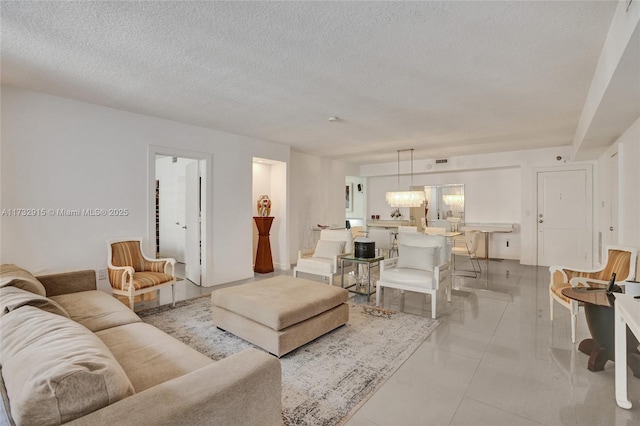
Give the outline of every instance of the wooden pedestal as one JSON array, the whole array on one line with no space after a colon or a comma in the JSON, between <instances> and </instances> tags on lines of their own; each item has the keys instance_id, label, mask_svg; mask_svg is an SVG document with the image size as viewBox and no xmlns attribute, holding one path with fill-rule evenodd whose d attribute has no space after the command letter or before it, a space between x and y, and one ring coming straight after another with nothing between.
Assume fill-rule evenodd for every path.
<instances>
[{"instance_id":1,"label":"wooden pedestal","mask_svg":"<svg viewBox=\"0 0 640 426\"><path fill-rule=\"evenodd\" d=\"M274 217L253 217L258 230L259 236L255 262L254 271L258 273L269 273L274 271L272 256L270 245L269 234Z\"/></svg>"}]
</instances>

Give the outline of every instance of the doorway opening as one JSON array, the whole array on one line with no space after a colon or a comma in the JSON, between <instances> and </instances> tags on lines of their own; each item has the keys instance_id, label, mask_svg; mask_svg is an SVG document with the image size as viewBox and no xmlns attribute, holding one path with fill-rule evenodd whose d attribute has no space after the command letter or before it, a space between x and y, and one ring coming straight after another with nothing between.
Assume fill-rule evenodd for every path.
<instances>
[{"instance_id":1,"label":"doorway opening","mask_svg":"<svg viewBox=\"0 0 640 426\"><path fill-rule=\"evenodd\" d=\"M157 257L170 257L176 259L176 276L199 286L207 285L207 248L212 247L206 232L211 224L210 215L212 210L209 205L206 188L211 186L211 155L205 154L174 150L158 147L151 147L149 154L149 179L152 186L150 208L149 246L153 247Z\"/></svg>"}]
</instances>

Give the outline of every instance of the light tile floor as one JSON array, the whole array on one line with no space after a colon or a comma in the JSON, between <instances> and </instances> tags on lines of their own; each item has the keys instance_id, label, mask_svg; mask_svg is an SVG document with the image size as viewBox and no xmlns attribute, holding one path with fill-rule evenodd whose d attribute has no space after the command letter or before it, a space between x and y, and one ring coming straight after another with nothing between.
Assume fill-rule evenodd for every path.
<instances>
[{"instance_id":1,"label":"light tile floor","mask_svg":"<svg viewBox=\"0 0 640 426\"><path fill-rule=\"evenodd\" d=\"M521 266L517 261L490 261L488 275L483 261L483 274L479 279L456 277L452 302L438 301L438 316L443 323L388 380L373 395L346 424L346 426L461 425L477 426L587 425L640 425L640 380L628 373L628 395L634 406L630 411L616 406L614 386L614 363L608 362L604 371L594 373L586 370L587 359L570 340L569 311L556 303L554 323L549 320L548 267ZM385 307L416 315L431 317L428 296L406 293L403 300L399 291L386 291L383 301ZM184 299L208 293L213 289L182 283L177 290L177 299ZM582 310L578 320L577 342L590 336ZM257 274L243 283L292 272L278 271L272 274ZM160 295L160 303L170 303L170 292ZM355 303L372 303L361 296L355 296Z\"/></svg>"}]
</instances>

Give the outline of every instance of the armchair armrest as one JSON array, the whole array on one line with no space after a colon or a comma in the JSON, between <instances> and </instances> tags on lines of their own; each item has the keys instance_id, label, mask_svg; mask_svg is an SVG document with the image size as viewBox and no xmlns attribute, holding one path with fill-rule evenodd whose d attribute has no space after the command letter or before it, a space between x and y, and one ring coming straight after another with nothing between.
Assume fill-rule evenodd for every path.
<instances>
[{"instance_id":1,"label":"armchair armrest","mask_svg":"<svg viewBox=\"0 0 640 426\"><path fill-rule=\"evenodd\" d=\"M343 258L348 257L353 257L353 252L348 252L350 253L344 253L334 256L334 261L335 259L336 264L338 264L338 261Z\"/></svg>"},{"instance_id":2,"label":"armchair armrest","mask_svg":"<svg viewBox=\"0 0 640 426\"><path fill-rule=\"evenodd\" d=\"M174 273L176 260L172 258L164 258L152 259L141 253L144 260L144 271L160 272L171 275L175 277Z\"/></svg>"},{"instance_id":3,"label":"armchair armrest","mask_svg":"<svg viewBox=\"0 0 640 426\"><path fill-rule=\"evenodd\" d=\"M116 424L121 426L182 425L214 424L219 425L281 425L281 369L279 360L272 356L256 349L249 349L208 365L185 375L163 383L136 394L68 423L70 425L97 425Z\"/></svg>"},{"instance_id":4,"label":"armchair armrest","mask_svg":"<svg viewBox=\"0 0 640 426\"><path fill-rule=\"evenodd\" d=\"M114 266L110 263L108 266L108 274L110 283L112 287L118 289L122 290L126 290L125 284L130 283L133 277L134 272L134 268L130 266Z\"/></svg>"},{"instance_id":5,"label":"armchair armrest","mask_svg":"<svg viewBox=\"0 0 640 426\"><path fill-rule=\"evenodd\" d=\"M450 271L450 262L444 262L434 267L434 274L438 279L440 281L446 277L446 276Z\"/></svg>"},{"instance_id":6,"label":"armchair armrest","mask_svg":"<svg viewBox=\"0 0 640 426\"><path fill-rule=\"evenodd\" d=\"M567 267L557 265L553 265L549 267L550 275L550 285L568 283L576 274L580 274L580 276L585 278L589 278L589 275L593 276L602 270L601 269L589 270L580 271L580 270L571 269Z\"/></svg>"},{"instance_id":7,"label":"armchair armrest","mask_svg":"<svg viewBox=\"0 0 640 426\"><path fill-rule=\"evenodd\" d=\"M337 255L333 256L333 272L337 272L341 264L341 259L348 257L353 257L353 252L349 252L351 253L344 253Z\"/></svg>"},{"instance_id":8,"label":"armchair armrest","mask_svg":"<svg viewBox=\"0 0 640 426\"><path fill-rule=\"evenodd\" d=\"M595 288L601 287L606 288L609 282L607 281L596 279L585 277L573 277L569 282L572 287L597 287ZM595 286L590 284L596 284Z\"/></svg>"},{"instance_id":9,"label":"armchair armrest","mask_svg":"<svg viewBox=\"0 0 640 426\"><path fill-rule=\"evenodd\" d=\"M315 252L315 249L313 248L309 249L302 249L298 251L298 259L303 259L307 258L312 257Z\"/></svg>"},{"instance_id":10,"label":"armchair armrest","mask_svg":"<svg viewBox=\"0 0 640 426\"><path fill-rule=\"evenodd\" d=\"M399 257L393 257L395 258L384 259L384 260L380 262L380 272L381 272L386 269L397 266L398 258Z\"/></svg>"}]
</instances>

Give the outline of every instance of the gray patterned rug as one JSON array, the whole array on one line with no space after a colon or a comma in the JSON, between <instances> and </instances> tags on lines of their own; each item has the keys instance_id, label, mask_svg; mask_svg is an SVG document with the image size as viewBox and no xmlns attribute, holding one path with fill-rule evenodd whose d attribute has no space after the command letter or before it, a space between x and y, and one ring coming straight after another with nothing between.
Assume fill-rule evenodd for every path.
<instances>
[{"instance_id":1,"label":"gray patterned rug","mask_svg":"<svg viewBox=\"0 0 640 426\"><path fill-rule=\"evenodd\" d=\"M291 425L341 425L383 384L439 325L437 320L351 303L349 323L281 357L282 375L282 402L284 423ZM177 303L175 309L167 305L139 312L141 318L215 360L221 359L247 348L255 346L227 332L217 329L212 322L210 310L210 296L206 296Z\"/></svg>"}]
</instances>

